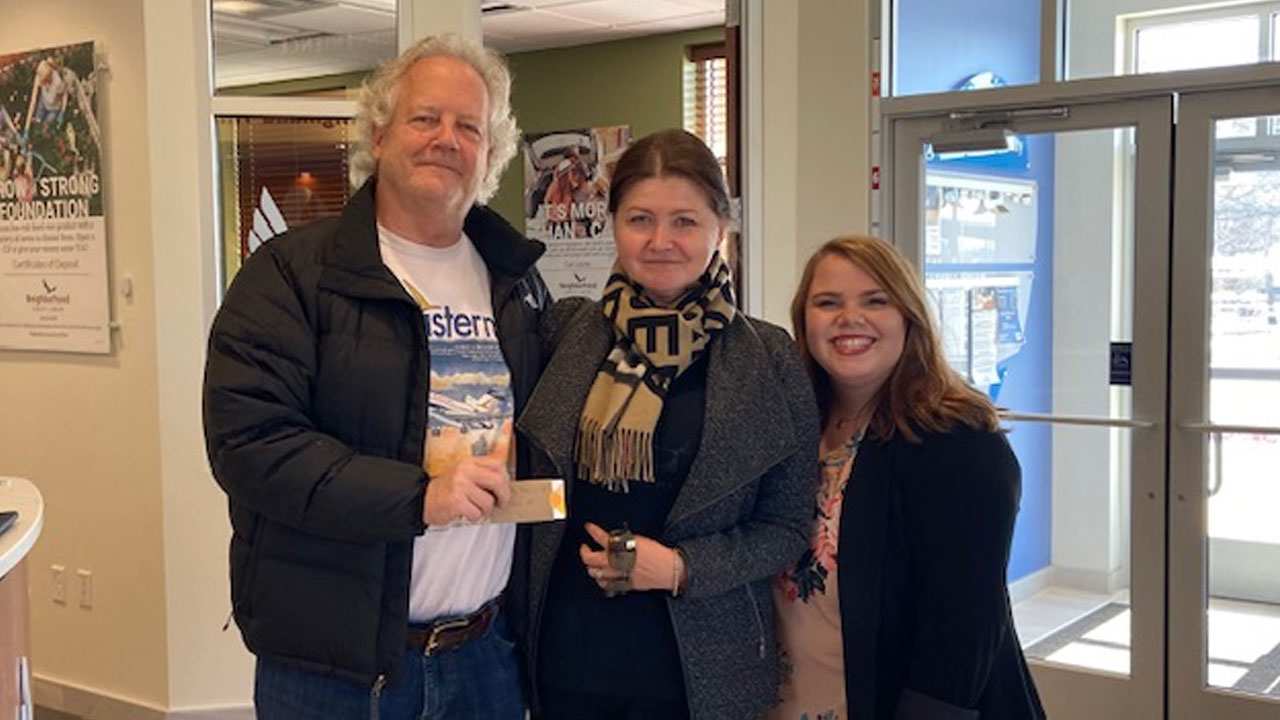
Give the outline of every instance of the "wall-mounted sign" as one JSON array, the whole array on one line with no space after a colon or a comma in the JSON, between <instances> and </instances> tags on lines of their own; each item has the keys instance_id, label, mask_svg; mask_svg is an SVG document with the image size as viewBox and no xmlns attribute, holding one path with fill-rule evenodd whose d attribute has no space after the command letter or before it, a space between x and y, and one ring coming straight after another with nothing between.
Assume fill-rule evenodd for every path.
<instances>
[{"instance_id":1,"label":"wall-mounted sign","mask_svg":"<svg viewBox=\"0 0 1280 720\"><path fill-rule=\"evenodd\" d=\"M101 353L111 352L109 296L106 265L106 239L100 152L101 136L96 109L96 71L94 43L86 43L0 56L0 349Z\"/></svg>"},{"instance_id":2,"label":"wall-mounted sign","mask_svg":"<svg viewBox=\"0 0 1280 720\"><path fill-rule=\"evenodd\" d=\"M613 167L630 142L629 126L613 126L526 134L524 142L525 200L526 234L547 244L548 249L539 263L539 269L554 298L578 295L599 299L615 258L612 223L608 211L608 193Z\"/></svg>"},{"instance_id":3,"label":"wall-mounted sign","mask_svg":"<svg viewBox=\"0 0 1280 720\"><path fill-rule=\"evenodd\" d=\"M1031 271L930 272L925 277L927 291L940 328L944 354L950 366L973 386L988 392L996 392L1003 381L1004 369L1009 361L1021 351L1026 341L1025 331L1034 276Z\"/></svg>"},{"instance_id":4,"label":"wall-mounted sign","mask_svg":"<svg viewBox=\"0 0 1280 720\"><path fill-rule=\"evenodd\" d=\"M1109 381L1111 386L1132 386L1132 360L1133 342L1110 342Z\"/></svg>"}]
</instances>

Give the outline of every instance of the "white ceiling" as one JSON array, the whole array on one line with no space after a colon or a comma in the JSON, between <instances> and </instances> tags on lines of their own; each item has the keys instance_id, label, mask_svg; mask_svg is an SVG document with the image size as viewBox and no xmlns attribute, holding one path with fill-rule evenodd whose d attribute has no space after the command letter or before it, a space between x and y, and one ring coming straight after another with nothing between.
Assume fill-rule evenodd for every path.
<instances>
[{"instance_id":1,"label":"white ceiling","mask_svg":"<svg viewBox=\"0 0 1280 720\"><path fill-rule=\"evenodd\" d=\"M212 0L216 82L219 87L259 83L366 70L395 53L395 0ZM585 44L724 24L724 0L512 0L508 2L482 1L482 27L486 44L508 53Z\"/></svg>"}]
</instances>

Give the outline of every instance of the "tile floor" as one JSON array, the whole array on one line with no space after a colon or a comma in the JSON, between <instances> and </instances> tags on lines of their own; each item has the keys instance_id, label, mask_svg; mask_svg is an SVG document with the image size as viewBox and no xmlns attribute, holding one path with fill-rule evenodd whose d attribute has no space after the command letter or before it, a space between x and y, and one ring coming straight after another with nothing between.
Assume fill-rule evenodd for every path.
<instances>
[{"instance_id":1,"label":"tile floor","mask_svg":"<svg viewBox=\"0 0 1280 720\"><path fill-rule=\"evenodd\" d=\"M1124 675L1129 672L1130 618L1128 591L1110 595L1086 592L1067 588L1050 587L1014 606L1014 616L1020 639L1029 657ZM1209 658L1207 674L1210 685L1244 692L1280 696L1280 606L1211 597L1209 611Z\"/></svg>"}]
</instances>

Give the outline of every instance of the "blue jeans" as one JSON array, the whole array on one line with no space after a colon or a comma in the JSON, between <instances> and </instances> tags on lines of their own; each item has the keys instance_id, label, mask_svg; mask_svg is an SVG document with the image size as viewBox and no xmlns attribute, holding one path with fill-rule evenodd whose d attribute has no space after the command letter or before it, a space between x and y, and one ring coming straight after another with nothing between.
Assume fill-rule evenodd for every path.
<instances>
[{"instance_id":1,"label":"blue jeans","mask_svg":"<svg viewBox=\"0 0 1280 720\"><path fill-rule=\"evenodd\" d=\"M525 714L517 657L503 617L499 616L485 635L455 649L425 656L418 650L405 650L405 673L397 683L385 685L378 703L378 720L524 720ZM372 688L299 670L268 658L259 658L256 669L254 702L258 720L362 720L375 717Z\"/></svg>"}]
</instances>

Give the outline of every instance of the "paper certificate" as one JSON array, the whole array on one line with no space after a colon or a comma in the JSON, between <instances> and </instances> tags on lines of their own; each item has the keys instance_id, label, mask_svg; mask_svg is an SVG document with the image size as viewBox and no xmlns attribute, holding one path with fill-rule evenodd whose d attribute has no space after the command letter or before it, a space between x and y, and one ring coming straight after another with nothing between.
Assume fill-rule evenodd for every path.
<instances>
[{"instance_id":1,"label":"paper certificate","mask_svg":"<svg viewBox=\"0 0 1280 720\"><path fill-rule=\"evenodd\" d=\"M563 479L544 478L514 481L510 485L512 494L504 507L496 507L484 518L473 521L461 518L442 526L435 526L429 529L442 529L466 525L487 524L523 524L563 520L566 516L566 504Z\"/></svg>"},{"instance_id":2,"label":"paper certificate","mask_svg":"<svg viewBox=\"0 0 1280 720\"><path fill-rule=\"evenodd\" d=\"M545 522L566 519L566 504L563 479L536 479L513 481L510 485L512 494L504 507L495 507L487 517L479 522L483 523L514 524Z\"/></svg>"}]
</instances>

